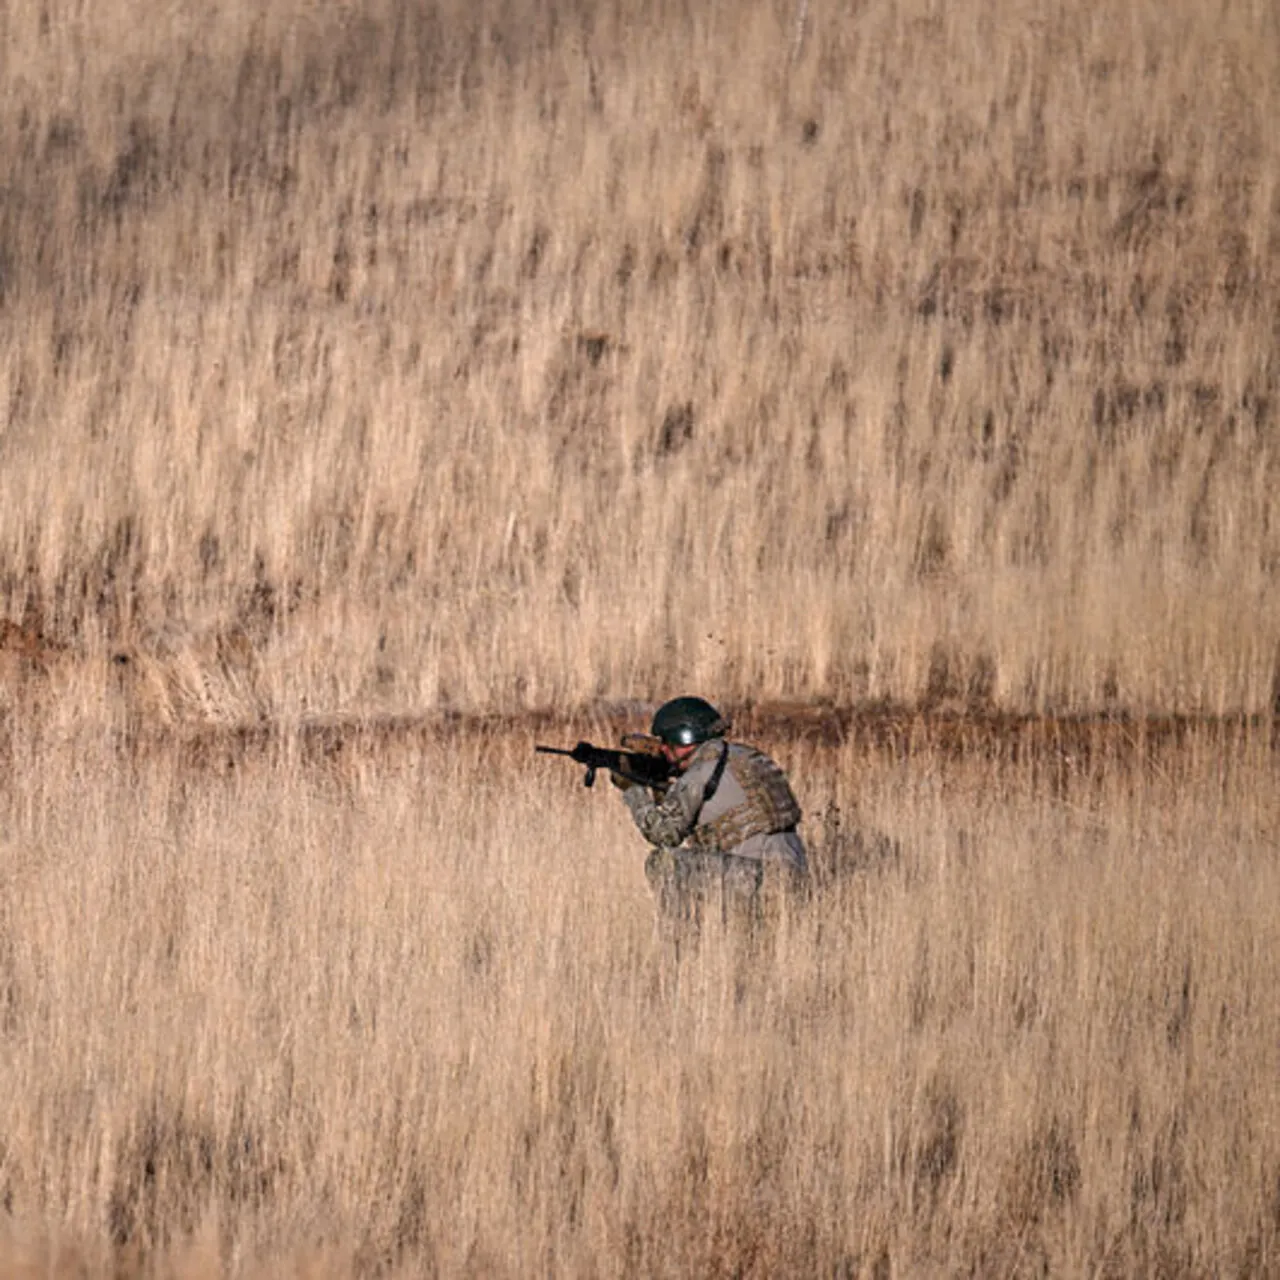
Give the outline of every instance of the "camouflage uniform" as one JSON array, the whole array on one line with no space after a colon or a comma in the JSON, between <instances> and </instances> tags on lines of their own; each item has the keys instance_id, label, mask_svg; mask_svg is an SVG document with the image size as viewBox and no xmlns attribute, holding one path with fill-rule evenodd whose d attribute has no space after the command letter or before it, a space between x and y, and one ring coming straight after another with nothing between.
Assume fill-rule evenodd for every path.
<instances>
[{"instance_id":1,"label":"camouflage uniform","mask_svg":"<svg viewBox=\"0 0 1280 1280\"><path fill-rule=\"evenodd\" d=\"M622 793L638 829L655 848L646 862L646 875L657 897L660 913L669 920L700 922L709 912L726 923L731 917L754 916L762 896L799 889L807 882L808 868L804 845L795 829L802 814L783 772L767 755L751 747L716 737L700 744L684 772L660 796L641 786L631 786Z\"/></svg>"}]
</instances>

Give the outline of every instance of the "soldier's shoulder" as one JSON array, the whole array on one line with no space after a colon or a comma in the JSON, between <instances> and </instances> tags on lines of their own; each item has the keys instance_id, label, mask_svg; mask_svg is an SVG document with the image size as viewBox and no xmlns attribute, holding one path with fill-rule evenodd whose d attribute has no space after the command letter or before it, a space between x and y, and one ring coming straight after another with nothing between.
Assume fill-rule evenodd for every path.
<instances>
[{"instance_id":1,"label":"soldier's shoulder","mask_svg":"<svg viewBox=\"0 0 1280 1280\"><path fill-rule=\"evenodd\" d=\"M773 756L755 745L740 743L730 743L730 758L733 762L744 766L771 769L785 774L783 767Z\"/></svg>"}]
</instances>

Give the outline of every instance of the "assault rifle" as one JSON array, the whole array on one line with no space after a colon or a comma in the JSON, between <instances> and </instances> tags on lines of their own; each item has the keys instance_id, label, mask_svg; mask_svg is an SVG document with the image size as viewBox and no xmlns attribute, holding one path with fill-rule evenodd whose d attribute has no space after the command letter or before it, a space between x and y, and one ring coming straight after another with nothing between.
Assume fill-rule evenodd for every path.
<instances>
[{"instance_id":1,"label":"assault rifle","mask_svg":"<svg viewBox=\"0 0 1280 1280\"><path fill-rule=\"evenodd\" d=\"M584 786L593 787L598 769L608 770L634 784L660 789L665 788L675 775L673 767L661 750L658 740L642 734L630 734L623 738L623 749L612 749L599 747L581 740L571 750L537 744L535 750L540 753L566 756L586 767Z\"/></svg>"}]
</instances>

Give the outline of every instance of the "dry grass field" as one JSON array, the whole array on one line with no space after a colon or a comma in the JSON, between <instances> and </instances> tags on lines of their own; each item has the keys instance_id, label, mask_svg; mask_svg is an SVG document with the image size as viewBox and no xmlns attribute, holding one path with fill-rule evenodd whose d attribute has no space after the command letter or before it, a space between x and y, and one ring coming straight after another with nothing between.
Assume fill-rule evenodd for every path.
<instances>
[{"instance_id":1,"label":"dry grass field","mask_svg":"<svg viewBox=\"0 0 1280 1280\"><path fill-rule=\"evenodd\" d=\"M1280 665L1280 12L1267 2L830 0L525 0L213 0L0 0L0 1273L33 1276L644 1275L1280 1275L1280 791L1275 782ZM712 933L678 962L654 933L638 837L607 788L590 793L532 743L640 727L656 701L693 690L726 705L796 780L816 872L813 900L752 940Z\"/></svg>"},{"instance_id":2,"label":"dry grass field","mask_svg":"<svg viewBox=\"0 0 1280 1280\"><path fill-rule=\"evenodd\" d=\"M271 754L201 777L167 757L126 765L108 748L32 766L3 809L0 998L0 1261L6 1274L299 1275L1272 1275L1280 1268L1280 870L1274 857L1280 814L1270 747L1241 740L1187 747L1145 769L1119 760L1047 788L1029 765L772 743L802 782L817 877L814 899L754 945L713 933L679 963L655 940L638 837L608 787L587 793L513 737L472 735L330 771Z\"/></svg>"}]
</instances>

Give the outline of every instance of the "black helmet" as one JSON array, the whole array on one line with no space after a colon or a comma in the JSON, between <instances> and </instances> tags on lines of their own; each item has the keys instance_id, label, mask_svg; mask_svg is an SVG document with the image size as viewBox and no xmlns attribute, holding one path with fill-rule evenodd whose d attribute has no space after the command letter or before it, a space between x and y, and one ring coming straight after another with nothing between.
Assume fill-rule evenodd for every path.
<instances>
[{"instance_id":1,"label":"black helmet","mask_svg":"<svg viewBox=\"0 0 1280 1280\"><path fill-rule=\"evenodd\" d=\"M730 722L709 703L699 697L683 696L667 702L658 709L652 723L651 734L670 746L686 746L701 743L720 736L728 730Z\"/></svg>"}]
</instances>

